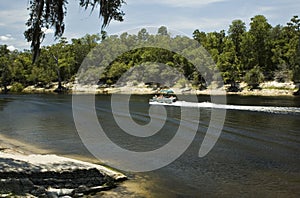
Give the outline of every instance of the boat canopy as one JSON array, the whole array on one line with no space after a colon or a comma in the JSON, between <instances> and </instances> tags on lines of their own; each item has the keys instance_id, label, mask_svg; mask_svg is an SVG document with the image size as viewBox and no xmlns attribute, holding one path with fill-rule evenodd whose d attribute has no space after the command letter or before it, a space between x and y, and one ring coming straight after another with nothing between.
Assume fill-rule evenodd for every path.
<instances>
[{"instance_id":1,"label":"boat canopy","mask_svg":"<svg viewBox=\"0 0 300 198\"><path fill-rule=\"evenodd\" d=\"M174 94L174 91L171 89L164 89L159 91L161 92L159 93L166 94Z\"/></svg>"}]
</instances>

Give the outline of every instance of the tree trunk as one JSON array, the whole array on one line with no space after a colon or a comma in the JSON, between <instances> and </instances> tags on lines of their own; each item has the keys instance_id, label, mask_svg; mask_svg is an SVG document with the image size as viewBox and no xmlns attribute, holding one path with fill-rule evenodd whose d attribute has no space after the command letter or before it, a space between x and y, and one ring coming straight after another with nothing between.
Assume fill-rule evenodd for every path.
<instances>
[{"instance_id":1,"label":"tree trunk","mask_svg":"<svg viewBox=\"0 0 300 198\"><path fill-rule=\"evenodd\" d=\"M62 93L66 92L67 89L66 88L62 86L62 81L61 77L60 70L61 69L57 68L58 82L58 86L56 90L54 91L58 93Z\"/></svg>"},{"instance_id":2,"label":"tree trunk","mask_svg":"<svg viewBox=\"0 0 300 198\"><path fill-rule=\"evenodd\" d=\"M58 82L58 89L62 89L62 82L61 77L60 70L61 69L57 68Z\"/></svg>"},{"instance_id":3,"label":"tree trunk","mask_svg":"<svg viewBox=\"0 0 300 198\"><path fill-rule=\"evenodd\" d=\"M4 83L4 89L3 93L6 94L8 93L8 91L6 83Z\"/></svg>"},{"instance_id":4,"label":"tree trunk","mask_svg":"<svg viewBox=\"0 0 300 198\"><path fill-rule=\"evenodd\" d=\"M57 57L53 55L54 58L56 62L56 66L58 81L58 86L56 90L55 91L55 92L60 93L62 93L66 91L66 88L62 86L62 80L60 70L58 61L58 57Z\"/></svg>"},{"instance_id":5,"label":"tree trunk","mask_svg":"<svg viewBox=\"0 0 300 198\"><path fill-rule=\"evenodd\" d=\"M232 92L238 92L239 91L239 87L238 89L237 85L235 81L231 81L230 84L230 86L227 90L227 91Z\"/></svg>"}]
</instances>

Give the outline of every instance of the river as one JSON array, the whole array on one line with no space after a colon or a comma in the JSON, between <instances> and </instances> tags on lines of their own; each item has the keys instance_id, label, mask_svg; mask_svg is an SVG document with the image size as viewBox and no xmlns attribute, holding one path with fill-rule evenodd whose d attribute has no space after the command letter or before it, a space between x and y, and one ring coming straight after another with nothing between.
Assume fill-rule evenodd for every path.
<instances>
[{"instance_id":1,"label":"river","mask_svg":"<svg viewBox=\"0 0 300 198\"><path fill-rule=\"evenodd\" d=\"M199 128L193 141L186 151L177 159L170 164L157 170L139 173L125 172L130 178L130 182L134 183L142 189L143 193L150 197L284 197L300 197L300 113L296 111L300 109L300 97L293 97L227 96L227 102L232 108L227 110L225 123L221 135L213 149L205 157L197 157L200 146L209 124L211 108L200 108ZM0 95L0 134L48 150L53 153L69 156L81 156L87 158L93 158L82 142L76 130L72 113L72 95L29 94L27 95ZM166 107L168 120L159 135L151 137L150 143L140 138L135 138L122 134L111 113L110 95L100 95L95 98L98 118L104 123L103 128L109 132L109 136L116 143L136 151L145 151L158 148L164 145L174 136L180 120L180 107ZM149 122L148 112L149 106L148 102L149 96L131 96L130 105L130 113L136 122L142 124ZM244 106L283 107L280 112L232 109L233 106ZM210 101L209 96L198 96L199 102ZM295 112L284 111L284 107L295 107ZM103 159L104 163L110 159Z\"/></svg>"}]
</instances>

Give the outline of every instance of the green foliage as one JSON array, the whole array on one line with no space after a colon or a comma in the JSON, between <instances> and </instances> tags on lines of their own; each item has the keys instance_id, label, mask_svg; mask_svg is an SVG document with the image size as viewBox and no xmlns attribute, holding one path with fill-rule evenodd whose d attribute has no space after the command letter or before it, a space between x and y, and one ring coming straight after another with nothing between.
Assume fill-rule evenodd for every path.
<instances>
[{"instance_id":1,"label":"green foliage","mask_svg":"<svg viewBox=\"0 0 300 198\"><path fill-rule=\"evenodd\" d=\"M290 70L288 68L286 64L282 64L284 65L279 65L277 70L274 73L274 80L276 80L278 82L288 82L292 80L292 75L293 77L292 73L294 73Z\"/></svg>"},{"instance_id":2,"label":"green foliage","mask_svg":"<svg viewBox=\"0 0 300 198\"><path fill-rule=\"evenodd\" d=\"M236 49L233 41L229 39L228 38L225 42L225 46L223 51L220 55L218 60L217 65L222 74L223 80L225 84L231 84L232 87L236 87L236 82L240 80L241 73L240 72L240 63L238 59Z\"/></svg>"},{"instance_id":3,"label":"green foliage","mask_svg":"<svg viewBox=\"0 0 300 198\"><path fill-rule=\"evenodd\" d=\"M65 29L64 18L67 12L67 8L68 0L30 0L28 10L30 11L29 18L25 25L29 28L24 32L25 37L29 43L31 41L31 46L33 53L33 63L39 55L40 51L40 46L45 36L44 28L48 29L54 26L55 32L55 37L60 38L63 34ZM91 8L91 12L92 11L99 6L99 17L103 18L101 29L103 31L105 27L109 24L111 20L123 21L124 12L121 9L122 5L125 4L125 0L92 0L94 1L86 0L80 0L79 5L85 9Z\"/></svg>"},{"instance_id":4,"label":"green foliage","mask_svg":"<svg viewBox=\"0 0 300 198\"><path fill-rule=\"evenodd\" d=\"M21 91L25 88L24 87L21 83L17 82L14 82L11 86L10 91L13 92L23 92Z\"/></svg>"},{"instance_id":5,"label":"green foliage","mask_svg":"<svg viewBox=\"0 0 300 198\"><path fill-rule=\"evenodd\" d=\"M187 83L188 83L186 79L184 78L179 79L177 82L177 86L178 84L179 88L185 88Z\"/></svg>"},{"instance_id":6,"label":"green foliage","mask_svg":"<svg viewBox=\"0 0 300 198\"><path fill-rule=\"evenodd\" d=\"M201 44L201 45L205 45L207 43L206 34L205 32L200 32L197 28L193 33L193 38Z\"/></svg>"},{"instance_id":7,"label":"green foliage","mask_svg":"<svg viewBox=\"0 0 300 198\"><path fill-rule=\"evenodd\" d=\"M168 74L169 70L163 71L158 64L163 64L178 71L195 87L205 88L208 84L202 76L213 79L217 75L211 71L220 71L224 82L234 87L243 80L247 82L251 88L255 88L264 80L276 80L280 82L291 81L300 82L300 19L294 15L286 25L279 25L272 27L264 16L258 15L251 18L250 28L247 32L245 22L236 19L230 24L226 35L224 30L206 33L197 29L193 33L193 38L201 44L206 50L201 49L185 37L171 35L165 26L160 27L155 35L149 34L145 28L141 29L136 36L126 32L118 36L114 35L108 36L104 31L102 36L98 34L92 35L87 34L82 38L72 39L70 43L63 37L54 45L42 47L39 52L39 59L32 64L32 52L27 50L10 52L5 44L0 46L0 86L4 93L8 91L7 86L14 85L16 91L18 87L38 84L44 86L58 81L61 87L61 82L73 80L85 57L89 57L90 69L82 77L83 81L91 79L85 83L99 82L111 85L115 84L124 73L131 72L131 76L127 80L131 82L139 83L148 77L147 81L155 81L159 77L164 78L171 85L186 86L181 77L176 80L176 76ZM31 29L27 36L34 40L34 32L30 32L46 25L38 24L38 21L29 21ZM149 42L156 47L141 47L130 51L128 46L143 46ZM183 52L186 56L164 49L171 44L173 48ZM41 4L37 1L30 1L31 8L36 8ZM198 70L204 65L209 66L209 71L202 71L203 75ZM85 8L91 6L88 1L80 1ZM99 67L103 69L101 77L96 75L100 71ZM186 57L195 61L195 65L188 61ZM103 60L100 65L96 65L98 59ZM39 40L35 40L34 45L38 45ZM207 53L211 56L213 61L209 60ZM113 60L114 55L120 55ZM134 66L138 69L131 71ZM47 10L43 10L44 15ZM100 43L101 48L97 47ZM30 16L34 18L39 16ZM48 24L49 27L54 24Z\"/></svg>"},{"instance_id":8,"label":"green foliage","mask_svg":"<svg viewBox=\"0 0 300 198\"><path fill-rule=\"evenodd\" d=\"M7 87L11 82L11 73L9 69L9 65L11 64L11 57L10 59L11 54L9 50L7 49L7 45L1 45L0 48L0 85L1 89L3 86L3 91L5 94L8 90Z\"/></svg>"},{"instance_id":9,"label":"green foliage","mask_svg":"<svg viewBox=\"0 0 300 198\"><path fill-rule=\"evenodd\" d=\"M251 20L249 33L252 37L252 43L253 41L252 48L255 61L255 65L251 65L250 68L252 68L256 65L260 65L264 71L265 75L269 75L272 70L271 68L272 66L271 58L270 53L271 48L270 43L270 39L269 39L272 27L267 21L265 17L261 15L258 15L250 19Z\"/></svg>"},{"instance_id":10,"label":"green foliage","mask_svg":"<svg viewBox=\"0 0 300 198\"><path fill-rule=\"evenodd\" d=\"M246 32L246 28L245 23L241 20L234 20L230 26L229 27L228 33L229 37L232 41L234 44L236 53L239 58L241 55L241 43L243 34Z\"/></svg>"},{"instance_id":11,"label":"green foliage","mask_svg":"<svg viewBox=\"0 0 300 198\"><path fill-rule=\"evenodd\" d=\"M156 34L160 35L167 36L168 34L167 28L165 26L161 26L158 30L158 33Z\"/></svg>"},{"instance_id":12,"label":"green foliage","mask_svg":"<svg viewBox=\"0 0 300 198\"><path fill-rule=\"evenodd\" d=\"M258 66L256 66L250 70L245 76L245 82L249 85L251 89L255 89L258 88L260 83L263 82L264 78L264 76L260 67Z\"/></svg>"},{"instance_id":13,"label":"green foliage","mask_svg":"<svg viewBox=\"0 0 300 198\"><path fill-rule=\"evenodd\" d=\"M288 26L277 26L273 27L268 23L266 18L260 14L251 18L250 29L246 32L246 27L244 22L240 20L234 20L229 27L227 36L223 36L222 32L205 33L198 30L195 30L193 34L193 38L203 45L213 58L222 74L224 83L230 83L231 87L245 77L247 72L247 77L251 76L248 72L257 70L256 66L259 65L265 79L266 80L274 80L274 79L286 81L290 79L296 82L300 82L300 35L299 31L300 27L300 19L295 15L287 25ZM281 67L285 64L285 68Z\"/></svg>"}]
</instances>

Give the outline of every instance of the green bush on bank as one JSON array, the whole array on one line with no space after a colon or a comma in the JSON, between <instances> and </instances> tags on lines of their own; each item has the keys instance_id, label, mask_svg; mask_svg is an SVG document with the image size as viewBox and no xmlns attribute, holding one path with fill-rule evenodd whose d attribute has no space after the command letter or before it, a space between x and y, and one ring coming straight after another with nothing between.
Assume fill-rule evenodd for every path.
<instances>
[{"instance_id":1,"label":"green bush on bank","mask_svg":"<svg viewBox=\"0 0 300 198\"><path fill-rule=\"evenodd\" d=\"M17 82L14 82L11 86L10 91L13 92L22 92L24 88L24 87L21 83Z\"/></svg>"}]
</instances>

